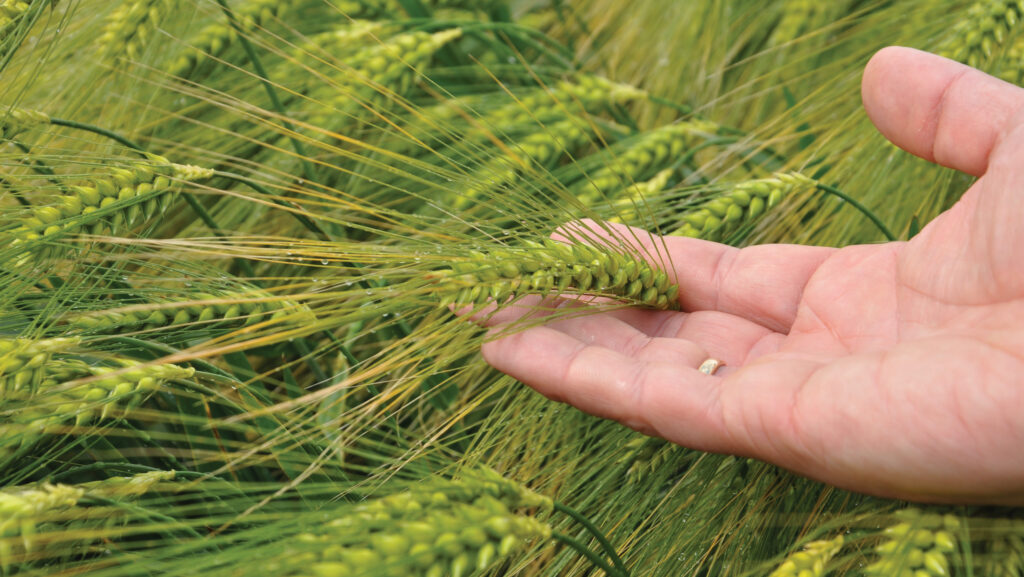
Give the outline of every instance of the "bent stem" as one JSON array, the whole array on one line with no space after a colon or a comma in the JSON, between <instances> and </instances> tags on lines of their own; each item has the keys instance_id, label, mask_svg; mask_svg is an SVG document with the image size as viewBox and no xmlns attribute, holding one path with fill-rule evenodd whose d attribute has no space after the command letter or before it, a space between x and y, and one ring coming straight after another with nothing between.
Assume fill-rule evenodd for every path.
<instances>
[{"instance_id":1,"label":"bent stem","mask_svg":"<svg viewBox=\"0 0 1024 577\"><path fill-rule=\"evenodd\" d=\"M554 505L554 509L569 516L585 528L596 539L613 563L617 571L623 575L629 575L629 570L619 556L610 541L590 520L574 509L555 500Z\"/></svg>"},{"instance_id":2,"label":"bent stem","mask_svg":"<svg viewBox=\"0 0 1024 577\"><path fill-rule=\"evenodd\" d=\"M565 534L558 532L552 532L552 538L566 545L580 554L590 561L593 565L604 571L606 575L617 577L629 577L629 574L621 571L608 565L602 558L575 539Z\"/></svg>"},{"instance_id":3,"label":"bent stem","mask_svg":"<svg viewBox=\"0 0 1024 577\"><path fill-rule=\"evenodd\" d=\"M882 233L890 242L898 240L896 237L876 215L865 206L850 196L835 187L816 181L816 187L822 191L835 196L845 201L859 211L871 221Z\"/></svg>"}]
</instances>

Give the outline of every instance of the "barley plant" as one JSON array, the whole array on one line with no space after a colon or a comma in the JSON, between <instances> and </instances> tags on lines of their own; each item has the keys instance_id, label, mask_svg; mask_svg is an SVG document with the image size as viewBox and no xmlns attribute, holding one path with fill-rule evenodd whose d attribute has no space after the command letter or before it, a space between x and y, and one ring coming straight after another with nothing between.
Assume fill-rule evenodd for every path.
<instances>
[{"instance_id":1,"label":"barley plant","mask_svg":"<svg viewBox=\"0 0 1024 577\"><path fill-rule=\"evenodd\" d=\"M1024 5L1017 1L549 0L0 0L0 575L192 576L626 576L1023 575L1024 524L1015 508L916 507L841 491L758 461L683 449L550 402L484 364L478 349L491 335L474 322L514 306L535 309L507 332L553 317L626 307L678 309L677 269L655 236L640 240L620 226L735 244L782 242L836 246L907 238L959 198L971 181L886 145L860 111L859 74L870 55L886 44L903 44L947 55L1019 84L1024 77Z\"/></svg>"}]
</instances>

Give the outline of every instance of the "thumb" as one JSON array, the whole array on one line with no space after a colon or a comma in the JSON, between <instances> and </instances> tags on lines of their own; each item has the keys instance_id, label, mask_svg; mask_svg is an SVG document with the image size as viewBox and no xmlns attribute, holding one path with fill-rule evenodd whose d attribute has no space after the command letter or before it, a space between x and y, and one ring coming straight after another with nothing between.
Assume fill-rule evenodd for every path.
<instances>
[{"instance_id":1,"label":"thumb","mask_svg":"<svg viewBox=\"0 0 1024 577\"><path fill-rule=\"evenodd\" d=\"M879 130L896 145L922 158L978 176L986 173L993 152L1024 108L1024 90L959 63L921 51L902 47L889 47L878 52L867 65L862 80L862 97L867 113Z\"/></svg>"}]
</instances>

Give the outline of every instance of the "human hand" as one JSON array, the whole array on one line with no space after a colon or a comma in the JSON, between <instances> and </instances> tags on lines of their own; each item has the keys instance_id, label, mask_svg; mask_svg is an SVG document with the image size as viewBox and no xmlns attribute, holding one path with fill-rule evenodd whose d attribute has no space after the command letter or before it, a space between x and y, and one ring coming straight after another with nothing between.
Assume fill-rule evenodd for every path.
<instances>
[{"instance_id":1,"label":"human hand","mask_svg":"<svg viewBox=\"0 0 1024 577\"><path fill-rule=\"evenodd\" d=\"M769 245L739 249L688 238L651 239L644 231L617 229L617 236L638 241L651 254L667 251L673 263L683 312L624 310L564 318L489 342L482 349L487 362L552 398L691 448L756 457L837 486L882 496L932 501L1020 504L1024 501L1024 264L1017 250L1024 248L1024 90L938 56L904 48L888 48L878 53L866 67L862 88L865 108L879 130L897 145L923 158L981 177L953 208L939 216L910 241L842 248ZM709 356L727 363L712 377L696 368Z\"/></svg>"}]
</instances>

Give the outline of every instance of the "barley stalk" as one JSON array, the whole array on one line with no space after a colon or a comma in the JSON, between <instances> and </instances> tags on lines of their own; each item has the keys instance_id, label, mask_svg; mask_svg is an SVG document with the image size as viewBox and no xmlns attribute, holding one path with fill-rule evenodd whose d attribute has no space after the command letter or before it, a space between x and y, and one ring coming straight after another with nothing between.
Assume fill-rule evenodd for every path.
<instances>
[{"instance_id":1,"label":"barley stalk","mask_svg":"<svg viewBox=\"0 0 1024 577\"><path fill-rule=\"evenodd\" d=\"M308 75L298 81L294 89L298 92L312 94L323 93L324 78L332 78L343 66L359 69L364 61L369 59L369 53L376 52L373 47L387 43L398 29L392 22L383 22L364 20L356 20L340 28L315 35L292 51L292 58L300 62L314 60L308 64L311 70Z\"/></svg>"},{"instance_id":2,"label":"barley stalk","mask_svg":"<svg viewBox=\"0 0 1024 577\"><path fill-rule=\"evenodd\" d=\"M431 278L438 282L443 304L483 304L491 302L502 304L529 294L545 295L560 294L591 294L616 298L653 308L666 309L678 306L678 285L671 284L666 273L641 260L607 250L583 244L567 244L545 239L541 242L527 241L523 246L494 249L487 253L474 251L469 258L453 263L451 268L432 273Z\"/></svg>"},{"instance_id":3,"label":"barley stalk","mask_svg":"<svg viewBox=\"0 0 1024 577\"><path fill-rule=\"evenodd\" d=\"M957 550L956 534L960 525L958 519L952 515L926 514L912 508L897 512L900 522L887 528L882 533L886 539L874 549L880 559L864 568L865 575L901 575L905 573L919 577L944 577L950 574L950 566L947 555Z\"/></svg>"},{"instance_id":4,"label":"barley stalk","mask_svg":"<svg viewBox=\"0 0 1024 577\"><path fill-rule=\"evenodd\" d=\"M0 0L0 31L4 31L8 28L16 24L30 8L30 3L20 0Z\"/></svg>"},{"instance_id":5,"label":"barley stalk","mask_svg":"<svg viewBox=\"0 0 1024 577\"><path fill-rule=\"evenodd\" d=\"M616 83L598 76L581 74L570 79L561 81L550 87L541 88L510 96L501 100L510 100L505 104L486 111L481 116L481 123L488 132L509 132L522 125L537 122L545 123L551 119L594 113L604 107L617 104L624 104L646 97L646 92L629 85ZM446 100L423 113L424 126L417 134L424 134L460 118L476 108L480 107L497 98L492 94Z\"/></svg>"},{"instance_id":6,"label":"barley stalk","mask_svg":"<svg viewBox=\"0 0 1024 577\"><path fill-rule=\"evenodd\" d=\"M295 49L292 53L293 58L301 60L311 55L324 54L329 56L332 60L343 61L344 55L356 52L381 38L391 36L391 32L397 29L393 23L365 20L355 20L342 27L315 35Z\"/></svg>"},{"instance_id":7,"label":"barley stalk","mask_svg":"<svg viewBox=\"0 0 1024 577\"><path fill-rule=\"evenodd\" d=\"M803 549L790 555L771 573L768 577L823 577L827 563L843 548L844 538L841 534L832 539L814 541L806 544Z\"/></svg>"},{"instance_id":8,"label":"barley stalk","mask_svg":"<svg viewBox=\"0 0 1024 577\"><path fill-rule=\"evenodd\" d=\"M669 234L675 236L683 236L720 241L725 239L727 235L758 218L767 210L775 206L784 198L801 189L812 188L816 185L815 181L799 173L778 173L772 177L741 182L732 186L721 194L701 204L682 217L682 225Z\"/></svg>"}]
</instances>

